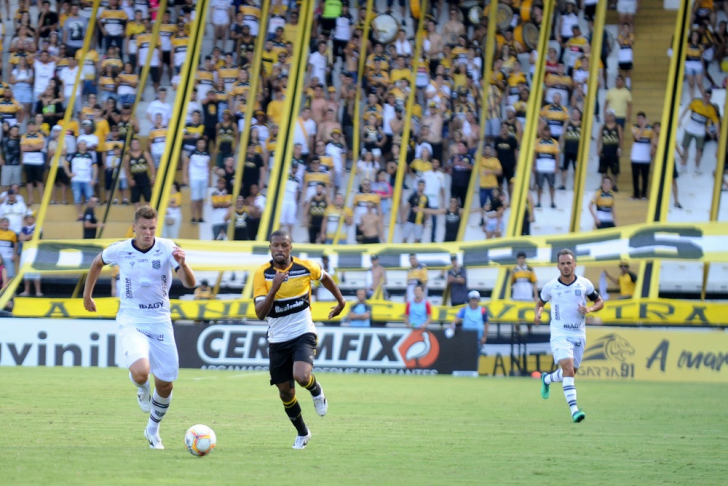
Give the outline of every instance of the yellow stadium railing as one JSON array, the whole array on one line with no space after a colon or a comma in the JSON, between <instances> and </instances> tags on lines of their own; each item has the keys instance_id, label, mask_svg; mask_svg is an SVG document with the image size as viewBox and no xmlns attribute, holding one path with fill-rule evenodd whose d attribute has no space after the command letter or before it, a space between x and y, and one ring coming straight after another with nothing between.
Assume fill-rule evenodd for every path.
<instances>
[{"instance_id":1,"label":"yellow stadium railing","mask_svg":"<svg viewBox=\"0 0 728 486\"><path fill-rule=\"evenodd\" d=\"M489 95L495 52L495 41L497 26L497 15L489 15L488 22L488 31L485 45L484 56L484 61L485 69L481 89L481 105L479 142L476 151L475 162L471 175L468 189L465 201L463 203L463 215L458 229L457 240L463 240L469 220L469 213L473 200L475 196L476 188L480 175L480 165L485 143L485 135L487 120L487 112ZM498 4L498 0L493 0L489 5L490 11L497 12ZM447 208L448 203L446 200L444 203Z\"/></svg>"},{"instance_id":2,"label":"yellow stadium railing","mask_svg":"<svg viewBox=\"0 0 728 486\"><path fill-rule=\"evenodd\" d=\"M587 93L585 97L584 110L582 118L581 138L579 146L574 181L575 181L570 223L570 232L576 232L580 231L580 221L582 212L589 158L592 139L591 135L594 122L594 111L599 89L599 73L600 63L599 54L602 50L605 19L606 19L606 2L597 3L597 9L590 49L591 56L590 60Z\"/></svg>"},{"instance_id":3,"label":"yellow stadium railing","mask_svg":"<svg viewBox=\"0 0 728 486\"><path fill-rule=\"evenodd\" d=\"M348 204L349 198L352 192L354 182L357 177L356 170L358 161L360 154L360 142L361 106L362 90L358 89L356 93L355 104L355 110L353 123L354 125L352 141L352 166L350 172L346 190L344 197L345 205ZM371 24L367 19L370 19L373 11L374 0L367 0L366 13L364 21L364 27L362 35L357 78L361 86L363 78L366 59L368 42ZM345 218L341 217L338 224L333 240L332 244L338 244Z\"/></svg>"},{"instance_id":4,"label":"yellow stadium railing","mask_svg":"<svg viewBox=\"0 0 728 486\"><path fill-rule=\"evenodd\" d=\"M186 106L191 97L194 86L196 74L203 42L204 31L209 8L209 0L198 0L196 8L197 14L192 26L189 45L193 48L187 50L188 56L183 68L183 72L177 97L181 98L179 110L175 125L170 124L170 131L175 130L176 136L171 156L168 161L167 170L161 192L155 202L158 214L162 215L166 214L169 200L168 195L175 181L181 153L183 139L182 135L185 123ZM158 225L157 232L161 236L162 225Z\"/></svg>"},{"instance_id":5,"label":"yellow stadium railing","mask_svg":"<svg viewBox=\"0 0 728 486\"><path fill-rule=\"evenodd\" d=\"M150 43L136 90L135 100L132 105L131 113L136 113L139 103L142 98L150 72L152 59L155 53L157 43L159 42L159 34L162 22L156 22L153 27L152 38ZM106 224L112 207L113 192L117 190L118 182L120 174L123 169L123 161L130 148L131 139L139 135L134 133L133 129L128 128L121 158L122 162L116 175L112 189L112 193L108 195L106 207L101 222ZM164 12L167 7L167 0L161 0L158 12ZM153 192L161 190L157 188L162 186L156 179L153 184ZM158 169L162 174L166 165L166 161L162 161ZM97 232L97 238L101 238L105 227L101 227Z\"/></svg>"},{"instance_id":6,"label":"yellow stadium railing","mask_svg":"<svg viewBox=\"0 0 728 486\"><path fill-rule=\"evenodd\" d=\"M552 28L555 6L555 1L544 2L543 19L540 29L538 52L539 56L534 74L531 91L528 102L526 121L521 141L521 145L517 165L518 170L511 200L511 213L506 232L508 236L516 236L521 234L525 208L527 204L533 163L534 147L537 135L540 107L542 99L545 63L550 33ZM531 212L535 208L530 208Z\"/></svg>"},{"instance_id":7,"label":"yellow stadium railing","mask_svg":"<svg viewBox=\"0 0 728 486\"><path fill-rule=\"evenodd\" d=\"M691 11L688 2L682 2L676 20L672 49L673 49L661 122L661 129L653 164L652 179L647 217L647 224L667 221L671 188L678 123L684 76L684 69L687 42L690 31ZM643 282L638 292L643 297L657 297L659 293L660 265L659 259L642 266L638 275L638 282Z\"/></svg>"},{"instance_id":8,"label":"yellow stadium railing","mask_svg":"<svg viewBox=\"0 0 728 486\"><path fill-rule=\"evenodd\" d=\"M45 187L36 221L36 227L40 229L34 232L31 242L35 243L40 240L48 208L52 195L55 177L59 168L59 163L65 144L65 136L60 136L55 154L50 164ZM79 65L71 96L68 102L61 126L67 127L74 115L74 109L76 102L77 94L83 74L83 66L82 61ZM12 278L0 295L0 309L4 309L8 302L14 295L25 273L23 264L19 269L17 275ZM83 60L89 50L94 34L95 22L90 22L81 51L80 59ZM94 0L92 8L92 18L96 18L100 4L100 0Z\"/></svg>"},{"instance_id":9,"label":"yellow stadium railing","mask_svg":"<svg viewBox=\"0 0 728 486\"><path fill-rule=\"evenodd\" d=\"M260 83L260 72L262 68L262 55L265 39L265 35L260 35L256 38L253 62L249 64L249 87L244 117L244 128L243 132L238 134L239 138L238 149L238 157L234 174L232 200L234 206L242 187L244 166L247 155L247 149L250 139L250 134L252 127L252 120L254 115ZM270 7L270 2L263 2L260 21L261 28L267 26ZM227 236L229 240L234 240L235 224L235 218L230 218L227 230ZM265 163L267 166L268 162L266 159ZM233 107L229 107L232 112Z\"/></svg>"},{"instance_id":10,"label":"yellow stadium railing","mask_svg":"<svg viewBox=\"0 0 728 486\"><path fill-rule=\"evenodd\" d=\"M405 120L401 139L400 154L396 176L396 180L392 200L392 212L388 230L387 243L393 243L394 234L401 208L401 200L405 173L407 169L407 148L409 143L411 128L411 116L407 116ZM412 67L412 73L409 81L411 90L407 102L405 113L412 114L415 105L416 81L417 71L420 63L427 62L422 59L423 32L425 23L424 16L421 17L416 36L416 44ZM427 11L427 0L422 0L420 10L423 13Z\"/></svg>"},{"instance_id":11,"label":"yellow stadium railing","mask_svg":"<svg viewBox=\"0 0 728 486\"><path fill-rule=\"evenodd\" d=\"M300 110L308 59L308 45L302 39L309 39L312 30L314 7L314 0L308 0L302 4L301 13L301 28L297 33L297 56L292 64L296 66L294 80L290 80L293 73L289 73L289 83L285 110L281 125L287 134L286 144L283 150L277 150L275 158L274 167L270 177L266 202L266 208L261 219L261 225L258 232L257 241L267 241L271 229L279 225L281 211L286 179L291 167L291 156L294 145L294 132L298 114Z\"/></svg>"}]
</instances>

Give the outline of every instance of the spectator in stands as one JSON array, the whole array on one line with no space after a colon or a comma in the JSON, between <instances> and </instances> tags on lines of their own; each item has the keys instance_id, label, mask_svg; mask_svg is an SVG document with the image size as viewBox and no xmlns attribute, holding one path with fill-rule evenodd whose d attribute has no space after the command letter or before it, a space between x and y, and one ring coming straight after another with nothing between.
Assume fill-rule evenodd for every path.
<instances>
[{"instance_id":1,"label":"spectator in stands","mask_svg":"<svg viewBox=\"0 0 728 486\"><path fill-rule=\"evenodd\" d=\"M323 228L324 217L326 210L330 203L329 198L325 191L325 184L321 183L316 183L316 193L311 197L306 200L303 211L303 224L308 228L309 236L309 243L313 244L322 243L325 239L325 232ZM292 162L292 171L296 170Z\"/></svg>"},{"instance_id":2,"label":"spectator in stands","mask_svg":"<svg viewBox=\"0 0 728 486\"><path fill-rule=\"evenodd\" d=\"M28 208L24 202L20 200L15 190L11 187L7 192L7 195L4 201L0 206L0 215L9 219L9 229L17 234L21 232L24 216L28 212Z\"/></svg>"},{"instance_id":3,"label":"spectator in stands","mask_svg":"<svg viewBox=\"0 0 728 486\"><path fill-rule=\"evenodd\" d=\"M95 239L97 234L97 230L104 227L104 223L99 223L94 212L98 202L98 197L92 197L88 199L87 204L82 216L83 226L83 239Z\"/></svg>"},{"instance_id":4,"label":"spectator in stands","mask_svg":"<svg viewBox=\"0 0 728 486\"><path fill-rule=\"evenodd\" d=\"M43 136L37 132L37 127L34 121L30 121L27 125L27 133L22 136L20 140L20 149L22 153L22 162L25 175L28 198L28 204L32 206L34 204L33 189L34 185L38 192L39 200L42 200L44 188L44 183L45 161L43 151L45 147L45 142ZM7 94L8 90L4 92Z\"/></svg>"},{"instance_id":5,"label":"spectator in stands","mask_svg":"<svg viewBox=\"0 0 728 486\"><path fill-rule=\"evenodd\" d=\"M50 57L47 50L43 50L35 58L33 62L33 71L34 75L33 82L33 100L37 100L46 89L50 81L55 75L56 65L56 61Z\"/></svg>"},{"instance_id":6,"label":"spectator in stands","mask_svg":"<svg viewBox=\"0 0 728 486\"><path fill-rule=\"evenodd\" d=\"M338 192L335 196L333 205L328 205L325 211L324 216L325 224L322 228L322 236L326 244L333 244L335 239L337 244L347 244L348 239L349 227L353 221L353 214L352 209L344 206L344 195ZM342 229L339 231L339 226Z\"/></svg>"},{"instance_id":7,"label":"spectator in stands","mask_svg":"<svg viewBox=\"0 0 728 486\"><path fill-rule=\"evenodd\" d=\"M447 283L450 294L450 301L452 306L457 306L465 304L467 301L467 273L464 267L460 266L457 255L453 254L451 257L451 267L447 273Z\"/></svg>"},{"instance_id":8,"label":"spectator in stands","mask_svg":"<svg viewBox=\"0 0 728 486\"><path fill-rule=\"evenodd\" d=\"M32 88L34 84L34 74L33 69L29 66L27 57L20 57L18 63L12 70L8 81L12 86L13 96L22 106L24 111L24 115L21 119L30 115L31 105L33 101L32 92Z\"/></svg>"},{"instance_id":9,"label":"spectator in stands","mask_svg":"<svg viewBox=\"0 0 728 486\"><path fill-rule=\"evenodd\" d=\"M183 156L184 163L183 172L183 183L190 187L191 201L191 221L193 224L205 222L202 217L203 204L209 183L210 163L211 157L207 150L207 144L204 138L199 138L196 143L196 150L192 152L189 156Z\"/></svg>"},{"instance_id":10,"label":"spectator in stands","mask_svg":"<svg viewBox=\"0 0 728 486\"><path fill-rule=\"evenodd\" d=\"M382 288L384 298L386 299L388 295L385 287L387 283L387 277L386 270L379 262L379 255L371 255L371 268L367 271L366 280L366 286L367 298L371 298L379 288Z\"/></svg>"},{"instance_id":11,"label":"spectator in stands","mask_svg":"<svg viewBox=\"0 0 728 486\"><path fill-rule=\"evenodd\" d=\"M681 164L684 171L687 165L687 159L690 146L693 140L695 140L696 151L695 154L695 170L696 174L701 174L700 163L701 163L703 150L707 133L706 128L709 121L713 123L719 132L720 122L720 117L716 108L711 102L712 88L706 88L702 94L702 98L692 100L688 106L684 109L679 119L679 124L681 124L684 117L690 112L690 119L685 129L682 142L682 151Z\"/></svg>"},{"instance_id":12,"label":"spectator in stands","mask_svg":"<svg viewBox=\"0 0 728 486\"><path fill-rule=\"evenodd\" d=\"M677 181L679 177L679 173L677 169L677 161L674 161L672 179L672 193L674 200L674 207L678 209L682 209L682 206L679 201L679 193ZM657 122L653 124L653 135L651 147L651 157L654 159L659 141L661 122ZM676 145L676 149L681 158L683 156L680 145Z\"/></svg>"},{"instance_id":13,"label":"spectator in stands","mask_svg":"<svg viewBox=\"0 0 728 486\"><path fill-rule=\"evenodd\" d=\"M242 181L242 187L241 192L244 197L246 197L250 194L252 185L255 184L259 187L263 187L267 172L265 164L260 154L256 153L255 149L255 145L249 143L243 168Z\"/></svg>"},{"instance_id":14,"label":"spectator in stands","mask_svg":"<svg viewBox=\"0 0 728 486\"><path fill-rule=\"evenodd\" d=\"M172 106L166 102L167 94L167 90L164 86L157 90L157 95L156 99L149 103L146 112L146 119L155 124L155 115L158 114L162 115L162 125L167 126L172 118Z\"/></svg>"},{"instance_id":15,"label":"spectator in stands","mask_svg":"<svg viewBox=\"0 0 728 486\"><path fill-rule=\"evenodd\" d=\"M538 296L537 277L532 267L527 264L526 259L526 253L520 250L517 254L517 265L511 271L511 299L517 301L525 301L532 302L537 300Z\"/></svg>"},{"instance_id":16,"label":"spectator in stands","mask_svg":"<svg viewBox=\"0 0 728 486\"><path fill-rule=\"evenodd\" d=\"M172 186L169 198L164 221L164 225L162 229L162 238L176 239L179 238L179 234L182 218L181 210L182 196L179 183L175 181Z\"/></svg>"},{"instance_id":17,"label":"spectator in stands","mask_svg":"<svg viewBox=\"0 0 728 486\"><path fill-rule=\"evenodd\" d=\"M487 239L496 237L500 237L505 230L503 219L504 212L507 206L504 198L499 189L495 188L492 191L490 199L486 202L484 207L486 220L484 226L484 231Z\"/></svg>"},{"instance_id":18,"label":"spectator in stands","mask_svg":"<svg viewBox=\"0 0 728 486\"><path fill-rule=\"evenodd\" d=\"M563 154L563 161L561 165L561 184L558 189L561 190L566 190L568 172L571 165L576 175L577 161L579 148L581 141L582 113L578 108L572 108L571 112L571 116L565 125L560 138L559 144Z\"/></svg>"},{"instance_id":19,"label":"spectator in stands","mask_svg":"<svg viewBox=\"0 0 728 486\"><path fill-rule=\"evenodd\" d=\"M619 298L620 300L633 298L636 286L637 276L635 273L629 270L629 262L625 260L622 260L619 265L620 273L616 278L612 276L605 270L603 272L606 278L614 283L619 285Z\"/></svg>"},{"instance_id":20,"label":"spectator in stands","mask_svg":"<svg viewBox=\"0 0 728 486\"><path fill-rule=\"evenodd\" d=\"M493 149L489 144L484 147L483 157L481 157L479 171L479 185L480 189L479 193L481 212L481 226L484 225L485 206L492 198L494 190L498 189L499 185L498 181L498 177L502 176L503 170L499 160L495 156Z\"/></svg>"},{"instance_id":21,"label":"spectator in stands","mask_svg":"<svg viewBox=\"0 0 728 486\"><path fill-rule=\"evenodd\" d=\"M88 25L88 20L82 16L79 15L79 6L73 3L70 14L64 21L62 30L63 36L63 43L67 49L67 54L70 58L74 58L76 51L82 48Z\"/></svg>"},{"instance_id":22,"label":"spectator in stands","mask_svg":"<svg viewBox=\"0 0 728 486\"><path fill-rule=\"evenodd\" d=\"M156 171L152 157L148 151L142 150L141 143L137 137L131 140L129 151L124 155L123 168L131 189L131 202L134 206L136 211L140 206L141 197L143 196L146 204L150 203L151 199L152 185L156 177Z\"/></svg>"},{"instance_id":23,"label":"spectator in stands","mask_svg":"<svg viewBox=\"0 0 728 486\"><path fill-rule=\"evenodd\" d=\"M371 327L372 308L366 301L367 297L367 293L366 289L358 289L356 292L357 302L352 303L351 307L346 319L350 327Z\"/></svg>"},{"instance_id":24,"label":"spectator in stands","mask_svg":"<svg viewBox=\"0 0 728 486\"><path fill-rule=\"evenodd\" d=\"M536 208L541 208L541 198L544 182L548 182L551 201L551 208L555 210L555 177L559 168L557 162L559 160L560 152L559 146L557 141L551 137L551 128L547 125L542 128L542 137L537 139L534 150L534 161L533 170L536 175L537 195L537 199Z\"/></svg>"},{"instance_id":25,"label":"spectator in stands","mask_svg":"<svg viewBox=\"0 0 728 486\"><path fill-rule=\"evenodd\" d=\"M407 243L411 235L415 243L421 243L425 225L427 219L425 210L429 208L428 198L425 194L425 181L420 179L417 183L417 190L411 194L407 202L403 207L401 215L401 220L404 226L402 231L403 243Z\"/></svg>"},{"instance_id":26,"label":"spectator in stands","mask_svg":"<svg viewBox=\"0 0 728 486\"><path fill-rule=\"evenodd\" d=\"M624 76L618 75L615 82L615 87L608 90L606 96L605 109L605 119L606 117L606 111L610 108L614 110L617 124L624 130L626 124L630 124L632 105L632 97L631 93L625 86Z\"/></svg>"},{"instance_id":27,"label":"spectator in stands","mask_svg":"<svg viewBox=\"0 0 728 486\"><path fill-rule=\"evenodd\" d=\"M459 142L457 145L457 154L450 158L448 162L448 168L451 174L451 195L458 198L458 200L462 202L466 200L467 193L469 188L470 178L473 168L473 161L472 156L468 153L468 149L465 143Z\"/></svg>"},{"instance_id":28,"label":"spectator in stands","mask_svg":"<svg viewBox=\"0 0 728 486\"><path fill-rule=\"evenodd\" d=\"M423 286L420 282L414 285L413 297L407 301L403 318L406 326L414 328L427 328L432 321L432 306L429 300L427 300Z\"/></svg>"},{"instance_id":29,"label":"spectator in stands","mask_svg":"<svg viewBox=\"0 0 728 486\"><path fill-rule=\"evenodd\" d=\"M633 51L635 38L631 28L630 24L625 22L621 24L620 31L617 40L619 47L618 57L619 75L623 76L626 82L627 89L631 89L631 75L633 68L633 61L634 55Z\"/></svg>"},{"instance_id":30,"label":"spectator in stands","mask_svg":"<svg viewBox=\"0 0 728 486\"><path fill-rule=\"evenodd\" d=\"M213 299L213 293L212 289L209 285L208 281L205 279L200 280L200 286L195 289L193 296L193 300L209 300Z\"/></svg>"},{"instance_id":31,"label":"spectator in stands","mask_svg":"<svg viewBox=\"0 0 728 486\"><path fill-rule=\"evenodd\" d=\"M362 237L361 242L363 244L377 244L385 240L383 219L381 211L373 201L370 201L366 203L367 212L361 215L358 230Z\"/></svg>"},{"instance_id":32,"label":"spectator in stands","mask_svg":"<svg viewBox=\"0 0 728 486\"><path fill-rule=\"evenodd\" d=\"M637 113L637 123L632 127L633 143L631 153L631 159L633 186L633 194L631 199L635 200L640 199L647 200L647 194L649 171L652 160L651 151L653 134L653 130L644 112Z\"/></svg>"},{"instance_id":33,"label":"spectator in stands","mask_svg":"<svg viewBox=\"0 0 728 486\"><path fill-rule=\"evenodd\" d=\"M10 128L9 136L4 137L0 143L2 150L0 150L0 165L2 166L0 180L0 184L3 190L7 190L12 184L21 184L21 140L19 134L19 127L16 125Z\"/></svg>"},{"instance_id":34,"label":"spectator in stands","mask_svg":"<svg viewBox=\"0 0 728 486\"><path fill-rule=\"evenodd\" d=\"M94 163L92 155L87 149L86 142L82 139L77 145L77 152L69 156L68 160L64 162L64 169L71 182L71 187L73 192L74 202L78 211L78 221L82 221L84 217L82 211L82 197L87 203L94 196L94 192L93 188L98 180L98 166Z\"/></svg>"},{"instance_id":35,"label":"spectator in stands","mask_svg":"<svg viewBox=\"0 0 728 486\"><path fill-rule=\"evenodd\" d=\"M416 254L412 253L409 256L409 260L411 267L408 271L406 279L407 278L406 301L411 300L414 296L414 289L417 284L421 285L426 296L428 292L427 287L427 283L429 279L427 268L425 264L419 262Z\"/></svg>"},{"instance_id":36,"label":"spectator in stands","mask_svg":"<svg viewBox=\"0 0 728 486\"><path fill-rule=\"evenodd\" d=\"M615 227L617 224L615 206L616 201L612 189L612 179L608 176L604 175L602 178L601 186L592 199L589 204L589 210L595 222L596 229L603 229Z\"/></svg>"},{"instance_id":37,"label":"spectator in stands","mask_svg":"<svg viewBox=\"0 0 728 486\"><path fill-rule=\"evenodd\" d=\"M605 123L600 127L597 143L597 154L600 158L599 165L599 174L606 175L610 170L615 179L620 174L620 158L622 153L623 135L622 127L616 121L615 111L609 108L606 112ZM616 186L612 188L617 192L618 190Z\"/></svg>"},{"instance_id":38,"label":"spectator in stands","mask_svg":"<svg viewBox=\"0 0 728 486\"><path fill-rule=\"evenodd\" d=\"M9 227L9 218L3 215L0 219L0 257L5 267L8 279L13 278L16 274L16 268L15 264L16 260L18 240L16 232L12 231Z\"/></svg>"},{"instance_id":39,"label":"spectator in stands","mask_svg":"<svg viewBox=\"0 0 728 486\"><path fill-rule=\"evenodd\" d=\"M224 222L228 223L232 218L234 226L233 240L239 241L240 240L249 240L250 238L248 231L248 220L251 208L245 205L245 198L240 194L236 199L235 205L230 207Z\"/></svg>"},{"instance_id":40,"label":"spectator in stands","mask_svg":"<svg viewBox=\"0 0 728 486\"><path fill-rule=\"evenodd\" d=\"M212 238L216 240L221 240L226 239L227 224L225 219L232 204L232 196L227 192L225 179L221 177L217 179L216 186L211 195L212 213L211 217L212 229Z\"/></svg>"}]
</instances>

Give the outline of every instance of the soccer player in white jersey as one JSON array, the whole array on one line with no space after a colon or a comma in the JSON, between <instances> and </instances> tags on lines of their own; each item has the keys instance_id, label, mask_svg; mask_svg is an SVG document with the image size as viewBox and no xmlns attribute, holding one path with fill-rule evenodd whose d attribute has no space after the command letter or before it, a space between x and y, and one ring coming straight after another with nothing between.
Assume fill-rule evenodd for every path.
<instances>
[{"instance_id":1,"label":"soccer player in white jersey","mask_svg":"<svg viewBox=\"0 0 728 486\"><path fill-rule=\"evenodd\" d=\"M185 259L185 252L174 244L171 240L155 237L157 226L157 211L149 206L142 206L135 212L133 225L136 237L112 244L95 258L89 271L84 290L84 308L90 312L96 312L96 306L92 296L95 285L104 265L115 264L119 266L120 277L119 282L120 305L117 317L121 349L130 378L137 388L137 402L144 413L150 413L144 435L152 449L164 449L159 433L159 425L168 410L172 397L173 381L178 377L179 361L170 315L169 290L171 286L174 270L184 286L190 288L195 287L195 276ZM149 382L150 371L154 374L155 388L152 395Z\"/></svg>"},{"instance_id":2,"label":"soccer player in white jersey","mask_svg":"<svg viewBox=\"0 0 728 486\"><path fill-rule=\"evenodd\" d=\"M577 405L577 395L574 381L575 373L581 362L586 342L585 315L600 310L604 307L604 302L589 280L575 274L576 263L574 253L568 249L563 249L558 254L558 268L561 276L546 283L542 289L536 303L534 323L539 326L545 303L551 301L550 320L550 341L554 360L561 367L553 373L542 373L541 396L546 400L549 396L549 385L555 382L563 382L563 392L570 409L573 422L578 423L585 419L585 414ZM592 306L587 306L586 298L593 302Z\"/></svg>"}]
</instances>

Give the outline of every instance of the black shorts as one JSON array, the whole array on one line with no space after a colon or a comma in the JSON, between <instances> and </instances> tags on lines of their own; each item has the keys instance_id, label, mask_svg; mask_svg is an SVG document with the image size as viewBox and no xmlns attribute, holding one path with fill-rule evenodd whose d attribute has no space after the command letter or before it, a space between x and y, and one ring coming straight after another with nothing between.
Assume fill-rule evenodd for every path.
<instances>
[{"instance_id":1,"label":"black shorts","mask_svg":"<svg viewBox=\"0 0 728 486\"><path fill-rule=\"evenodd\" d=\"M151 200L152 185L148 183L144 184L140 184L136 183L131 189L131 203L139 203L142 195L148 204Z\"/></svg>"},{"instance_id":2,"label":"black shorts","mask_svg":"<svg viewBox=\"0 0 728 486\"><path fill-rule=\"evenodd\" d=\"M64 169L61 167L59 167L56 173L55 182L55 184L61 184L67 186L71 185L70 184L70 180Z\"/></svg>"},{"instance_id":3,"label":"black shorts","mask_svg":"<svg viewBox=\"0 0 728 486\"><path fill-rule=\"evenodd\" d=\"M362 237L362 244L376 244L380 243L380 239L377 235L373 237Z\"/></svg>"},{"instance_id":4,"label":"black shorts","mask_svg":"<svg viewBox=\"0 0 728 486\"><path fill-rule=\"evenodd\" d=\"M576 170L577 159L578 153L566 153L566 151L563 155L563 159L562 163L561 170L567 171L570 165Z\"/></svg>"},{"instance_id":5,"label":"black shorts","mask_svg":"<svg viewBox=\"0 0 728 486\"><path fill-rule=\"evenodd\" d=\"M586 5L584 8L584 18L587 20L592 20L592 22L595 18L597 4L592 4L594 5Z\"/></svg>"},{"instance_id":6,"label":"black shorts","mask_svg":"<svg viewBox=\"0 0 728 486\"><path fill-rule=\"evenodd\" d=\"M149 73L152 79L153 83L158 84L159 84L161 77L160 67L156 66L152 67L150 67L150 71Z\"/></svg>"},{"instance_id":7,"label":"black shorts","mask_svg":"<svg viewBox=\"0 0 728 486\"><path fill-rule=\"evenodd\" d=\"M162 64L165 65L171 65L171 51L163 51L162 54Z\"/></svg>"},{"instance_id":8,"label":"black shorts","mask_svg":"<svg viewBox=\"0 0 728 486\"><path fill-rule=\"evenodd\" d=\"M614 223L612 222L601 222L596 225L597 230L598 229L607 229L616 227Z\"/></svg>"},{"instance_id":9,"label":"black shorts","mask_svg":"<svg viewBox=\"0 0 728 486\"><path fill-rule=\"evenodd\" d=\"M599 174L606 174L609 170L614 175L620 174L620 163L619 156L615 155L604 155L600 157L599 166Z\"/></svg>"},{"instance_id":10,"label":"black shorts","mask_svg":"<svg viewBox=\"0 0 728 486\"><path fill-rule=\"evenodd\" d=\"M293 368L294 362L301 361L313 365L316 353L317 341L317 336L313 333L306 333L298 337L285 342L269 344L269 356L270 384L274 385L288 382L291 386L295 386L295 382L293 378Z\"/></svg>"},{"instance_id":11,"label":"black shorts","mask_svg":"<svg viewBox=\"0 0 728 486\"><path fill-rule=\"evenodd\" d=\"M37 183L43 183L44 181L45 165L34 165L24 164L23 167L23 171L25 175L26 184Z\"/></svg>"},{"instance_id":12,"label":"black shorts","mask_svg":"<svg viewBox=\"0 0 728 486\"><path fill-rule=\"evenodd\" d=\"M506 165L502 165L502 174L497 177L499 183L499 187L503 185L504 180L509 185L512 178L513 179L515 175L515 166Z\"/></svg>"},{"instance_id":13,"label":"black shorts","mask_svg":"<svg viewBox=\"0 0 728 486\"><path fill-rule=\"evenodd\" d=\"M620 62L618 66L620 71L632 71L633 69L633 64L632 62L628 62L622 63Z\"/></svg>"}]
</instances>

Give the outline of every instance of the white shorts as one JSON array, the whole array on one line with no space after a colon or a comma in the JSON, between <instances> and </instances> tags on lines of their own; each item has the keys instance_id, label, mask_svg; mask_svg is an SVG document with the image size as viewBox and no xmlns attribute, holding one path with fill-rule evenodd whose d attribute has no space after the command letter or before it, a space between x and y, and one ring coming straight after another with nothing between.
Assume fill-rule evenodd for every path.
<instances>
[{"instance_id":1,"label":"white shorts","mask_svg":"<svg viewBox=\"0 0 728 486\"><path fill-rule=\"evenodd\" d=\"M228 10L219 9L215 8L213 14L212 23L216 26L229 26L231 22L230 21L230 16Z\"/></svg>"},{"instance_id":2,"label":"white shorts","mask_svg":"<svg viewBox=\"0 0 728 486\"><path fill-rule=\"evenodd\" d=\"M701 61L686 61L685 64L685 71L684 69L686 75L693 75L702 74L704 70Z\"/></svg>"},{"instance_id":3,"label":"white shorts","mask_svg":"<svg viewBox=\"0 0 728 486\"><path fill-rule=\"evenodd\" d=\"M415 239L421 241L423 235L424 229L424 224L417 224L409 222L406 222L404 227L403 236L403 241L407 241L412 234Z\"/></svg>"},{"instance_id":4,"label":"white shorts","mask_svg":"<svg viewBox=\"0 0 728 486\"><path fill-rule=\"evenodd\" d=\"M281 218L280 223L288 225L295 225L297 221L296 216L297 204L293 201L285 200L282 206Z\"/></svg>"},{"instance_id":5,"label":"white shorts","mask_svg":"<svg viewBox=\"0 0 728 486\"><path fill-rule=\"evenodd\" d=\"M561 337L551 338L551 346L554 359L554 362L558 364L562 359L570 358L573 359L574 368L578 368L581 362L583 356L585 345L585 339L576 337L572 338Z\"/></svg>"},{"instance_id":6,"label":"white shorts","mask_svg":"<svg viewBox=\"0 0 728 486\"><path fill-rule=\"evenodd\" d=\"M203 200L207 197L207 190L209 186L209 179L192 179L189 181L190 191L190 198L192 201Z\"/></svg>"},{"instance_id":7,"label":"white shorts","mask_svg":"<svg viewBox=\"0 0 728 486\"><path fill-rule=\"evenodd\" d=\"M616 7L618 13L622 14L635 15L637 10L636 0L618 0Z\"/></svg>"},{"instance_id":8,"label":"white shorts","mask_svg":"<svg viewBox=\"0 0 728 486\"><path fill-rule=\"evenodd\" d=\"M125 367L129 368L133 363L142 358L149 359L152 374L161 381L172 382L177 379L179 368L179 359L172 327L163 332L158 331L146 330L142 327L131 324L120 324L118 336Z\"/></svg>"}]
</instances>

